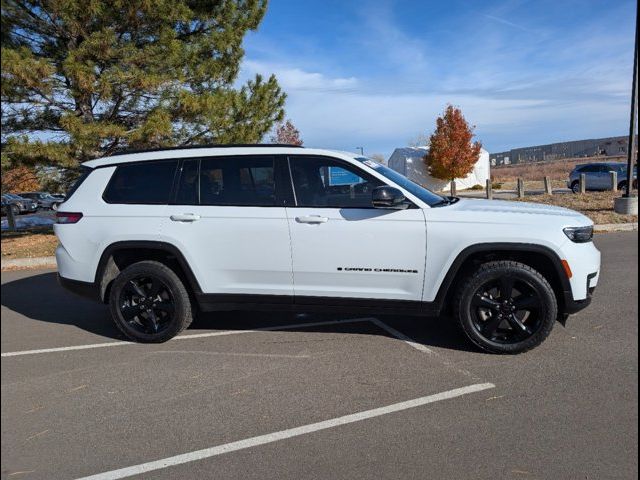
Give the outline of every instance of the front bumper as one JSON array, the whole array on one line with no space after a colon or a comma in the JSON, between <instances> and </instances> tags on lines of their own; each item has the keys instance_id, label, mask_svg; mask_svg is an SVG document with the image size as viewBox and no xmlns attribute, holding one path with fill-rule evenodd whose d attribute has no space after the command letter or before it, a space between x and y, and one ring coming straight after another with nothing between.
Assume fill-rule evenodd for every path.
<instances>
[{"instance_id":1,"label":"front bumper","mask_svg":"<svg viewBox=\"0 0 640 480\"><path fill-rule=\"evenodd\" d=\"M574 314L582 310L590 305L595 291L596 286L591 286L592 280L598 276L598 272L593 272L587 276L586 284L587 296L585 299L577 300L574 299L572 291L564 291L564 304L562 307L563 313L568 314Z\"/></svg>"}]
</instances>

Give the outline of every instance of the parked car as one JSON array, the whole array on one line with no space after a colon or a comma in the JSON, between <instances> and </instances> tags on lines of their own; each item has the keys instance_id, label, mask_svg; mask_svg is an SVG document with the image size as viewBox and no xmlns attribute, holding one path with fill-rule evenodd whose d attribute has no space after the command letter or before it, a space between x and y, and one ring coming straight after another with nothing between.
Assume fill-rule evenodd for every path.
<instances>
[{"instance_id":1,"label":"parked car","mask_svg":"<svg viewBox=\"0 0 640 480\"><path fill-rule=\"evenodd\" d=\"M32 199L37 202L38 208L47 209L56 209L59 204L64 202L54 197L50 194L46 192L27 192L18 194L23 197Z\"/></svg>"},{"instance_id":2,"label":"parked car","mask_svg":"<svg viewBox=\"0 0 640 480\"><path fill-rule=\"evenodd\" d=\"M593 221L578 212L549 205L446 197L433 193L387 167L361 156L325 150L274 145L176 149L119 155L84 162L85 173L72 189L53 227L60 243L56 251L60 284L71 290L108 304L116 325L128 338L142 342L164 342L188 327L196 311L251 309L311 311L321 310L434 315L449 311L473 344L494 353L517 353L536 347L548 336L556 320L585 308L591 301L600 273L600 253L592 243Z\"/></svg>"},{"instance_id":3,"label":"parked car","mask_svg":"<svg viewBox=\"0 0 640 480\"><path fill-rule=\"evenodd\" d=\"M585 173L586 186L586 190L594 191L611 189L611 172L617 172L617 186L619 190L626 188L627 180L627 163L609 162L607 163L594 163L578 165L571 171L567 185L574 193L580 193L580 175ZM634 179L633 188L637 188L637 167L634 167L633 177Z\"/></svg>"},{"instance_id":4,"label":"parked car","mask_svg":"<svg viewBox=\"0 0 640 480\"><path fill-rule=\"evenodd\" d=\"M4 216L8 215L8 211L11 210L13 214L13 216L17 216L19 213L19 207L16 205L12 203L2 195L1 204L1 215Z\"/></svg>"},{"instance_id":5,"label":"parked car","mask_svg":"<svg viewBox=\"0 0 640 480\"><path fill-rule=\"evenodd\" d=\"M64 194L57 193L55 194L50 194L52 197L60 201L60 202L64 202L66 198L66 195Z\"/></svg>"},{"instance_id":6,"label":"parked car","mask_svg":"<svg viewBox=\"0 0 640 480\"><path fill-rule=\"evenodd\" d=\"M15 194L7 193L2 195L3 200L16 206L19 213L32 213L36 211L38 206L34 200L27 198L22 197Z\"/></svg>"}]
</instances>

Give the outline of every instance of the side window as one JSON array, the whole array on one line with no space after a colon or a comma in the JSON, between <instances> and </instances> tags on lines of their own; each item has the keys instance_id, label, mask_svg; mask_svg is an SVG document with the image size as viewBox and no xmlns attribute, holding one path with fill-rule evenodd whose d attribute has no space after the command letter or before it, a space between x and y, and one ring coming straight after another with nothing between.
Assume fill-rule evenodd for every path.
<instances>
[{"instance_id":1,"label":"side window","mask_svg":"<svg viewBox=\"0 0 640 480\"><path fill-rule=\"evenodd\" d=\"M579 172L582 173L594 173L599 171L600 167L596 165L589 165L582 167Z\"/></svg>"},{"instance_id":2,"label":"side window","mask_svg":"<svg viewBox=\"0 0 640 480\"><path fill-rule=\"evenodd\" d=\"M197 205L199 202L199 183L198 172L200 159L185 159L183 162L178 183L175 201L176 204L189 205Z\"/></svg>"},{"instance_id":3,"label":"side window","mask_svg":"<svg viewBox=\"0 0 640 480\"><path fill-rule=\"evenodd\" d=\"M129 165L125 164L117 167L103 195L103 199L109 203L138 204L167 204L170 197L175 173L177 166L177 160L143 162Z\"/></svg>"},{"instance_id":4,"label":"side window","mask_svg":"<svg viewBox=\"0 0 640 480\"><path fill-rule=\"evenodd\" d=\"M276 206L276 197L274 158L267 156L250 156L222 157L209 157L201 160L200 177L200 204L205 205L238 206Z\"/></svg>"},{"instance_id":5,"label":"side window","mask_svg":"<svg viewBox=\"0 0 640 480\"><path fill-rule=\"evenodd\" d=\"M372 208L372 191L375 187L383 185L381 181L352 165L328 158L302 156L298 157L290 157L291 172L298 207L363 208Z\"/></svg>"}]
</instances>

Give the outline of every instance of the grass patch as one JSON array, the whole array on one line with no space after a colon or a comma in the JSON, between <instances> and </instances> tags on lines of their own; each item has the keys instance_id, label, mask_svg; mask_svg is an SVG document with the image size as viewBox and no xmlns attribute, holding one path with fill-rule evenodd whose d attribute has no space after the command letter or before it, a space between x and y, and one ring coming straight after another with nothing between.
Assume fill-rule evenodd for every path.
<instances>
[{"instance_id":1,"label":"grass patch","mask_svg":"<svg viewBox=\"0 0 640 480\"><path fill-rule=\"evenodd\" d=\"M616 192L607 191L603 192L590 192L583 194L530 195L520 199L514 199L512 200L554 205L579 211L593 220L595 224L606 224L636 222L638 221L638 215L623 215L616 213L613 209L614 199L621 196L621 192Z\"/></svg>"},{"instance_id":2,"label":"grass patch","mask_svg":"<svg viewBox=\"0 0 640 480\"><path fill-rule=\"evenodd\" d=\"M542 180L546 175L553 180L563 180L565 188L569 174L576 165L586 164L594 162L622 162L626 163L626 157L620 156L612 156L608 157L592 157L572 158L546 162L533 162L504 166L495 166L491 168L491 176L497 181L514 181L521 177L525 180Z\"/></svg>"},{"instance_id":3,"label":"grass patch","mask_svg":"<svg viewBox=\"0 0 640 480\"><path fill-rule=\"evenodd\" d=\"M1 253L2 259L28 258L53 256L58 242L56 237L50 230L44 231L30 230L32 231L8 232L3 232L1 238Z\"/></svg>"}]
</instances>

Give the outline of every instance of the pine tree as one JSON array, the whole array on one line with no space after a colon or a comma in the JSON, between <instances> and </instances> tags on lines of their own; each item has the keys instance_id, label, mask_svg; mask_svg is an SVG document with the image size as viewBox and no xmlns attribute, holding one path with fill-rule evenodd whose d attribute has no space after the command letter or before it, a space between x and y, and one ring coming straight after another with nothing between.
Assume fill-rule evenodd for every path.
<instances>
[{"instance_id":1,"label":"pine tree","mask_svg":"<svg viewBox=\"0 0 640 480\"><path fill-rule=\"evenodd\" d=\"M280 123L276 125L275 133L271 137L272 143L278 143L294 145L300 146L304 144L300 137L300 133L297 129L288 118L284 123Z\"/></svg>"},{"instance_id":2,"label":"pine tree","mask_svg":"<svg viewBox=\"0 0 640 480\"><path fill-rule=\"evenodd\" d=\"M243 54L242 41L246 33L257 28L266 10L266 0L2 0L2 166L43 163L68 167L89 159L116 153L124 149L210 143L257 142L283 117L285 96L273 75L265 80L259 74L237 89L236 83Z\"/></svg>"},{"instance_id":3,"label":"pine tree","mask_svg":"<svg viewBox=\"0 0 640 480\"><path fill-rule=\"evenodd\" d=\"M478 160L482 146L478 141L472 143L474 127L468 124L459 108L448 105L442 116L436 120L436 130L429 138L429 150L424 159L432 177L443 180L452 180L466 177L473 169Z\"/></svg>"}]
</instances>

